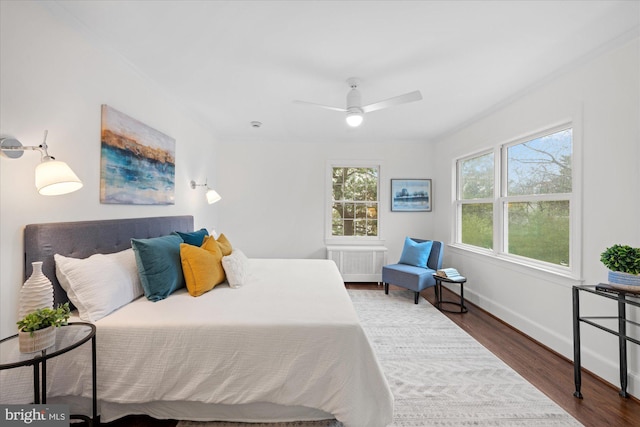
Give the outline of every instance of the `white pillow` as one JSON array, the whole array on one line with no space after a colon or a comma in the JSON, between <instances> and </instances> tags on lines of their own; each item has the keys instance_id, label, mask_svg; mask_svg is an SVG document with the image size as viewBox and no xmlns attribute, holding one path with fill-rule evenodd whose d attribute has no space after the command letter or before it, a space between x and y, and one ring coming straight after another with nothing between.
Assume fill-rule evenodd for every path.
<instances>
[{"instance_id":1,"label":"white pillow","mask_svg":"<svg viewBox=\"0 0 640 427\"><path fill-rule=\"evenodd\" d=\"M222 257L222 264L229 284L231 288L237 288L245 284L249 274L249 261L242 251L234 249L230 255Z\"/></svg>"},{"instance_id":2,"label":"white pillow","mask_svg":"<svg viewBox=\"0 0 640 427\"><path fill-rule=\"evenodd\" d=\"M133 249L129 248L123 251L111 254L96 254L84 259L70 258L55 253L54 257L56 266L56 275L62 287L66 291L70 301L75 305L78 310L80 318L86 321L95 322L120 307L141 296L144 292L139 279L137 266Z\"/></svg>"}]
</instances>

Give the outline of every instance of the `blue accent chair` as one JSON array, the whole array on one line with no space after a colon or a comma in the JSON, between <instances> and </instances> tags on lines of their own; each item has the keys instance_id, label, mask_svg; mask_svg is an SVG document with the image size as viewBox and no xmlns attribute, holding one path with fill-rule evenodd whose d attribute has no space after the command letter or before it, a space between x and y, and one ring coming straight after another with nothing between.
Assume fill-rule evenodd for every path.
<instances>
[{"instance_id":1,"label":"blue accent chair","mask_svg":"<svg viewBox=\"0 0 640 427\"><path fill-rule=\"evenodd\" d=\"M389 284L405 288L414 291L414 303L418 305L420 292L429 287L435 286L436 283L433 275L437 270L442 268L443 248L443 242L437 241L433 241L431 251L425 266L421 267L405 264L394 264L383 266L382 271L382 281L384 284L385 295L389 293ZM426 242L426 240L412 238L410 239L418 243Z\"/></svg>"}]
</instances>

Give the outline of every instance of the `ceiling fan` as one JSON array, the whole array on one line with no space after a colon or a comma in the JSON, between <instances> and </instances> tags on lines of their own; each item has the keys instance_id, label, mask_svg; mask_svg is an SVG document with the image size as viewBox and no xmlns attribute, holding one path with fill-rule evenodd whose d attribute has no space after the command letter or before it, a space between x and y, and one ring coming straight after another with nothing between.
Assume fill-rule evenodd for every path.
<instances>
[{"instance_id":1,"label":"ceiling fan","mask_svg":"<svg viewBox=\"0 0 640 427\"><path fill-rule=\"evenodd\" d=\"M364 114L378 110L402 104L421 100L422 98L420 91L415 91L363 106L362 107L361 94L358 88L360 82L358 78L353 77L346 80L351 89L347 95L346 108L335 107L331 106L303 101L294 100L294 103L299 104L314 106L326 109L342 112L346 112L346 121L352 127L357 127L363 122Z\"/></svg>"}]
</instances>

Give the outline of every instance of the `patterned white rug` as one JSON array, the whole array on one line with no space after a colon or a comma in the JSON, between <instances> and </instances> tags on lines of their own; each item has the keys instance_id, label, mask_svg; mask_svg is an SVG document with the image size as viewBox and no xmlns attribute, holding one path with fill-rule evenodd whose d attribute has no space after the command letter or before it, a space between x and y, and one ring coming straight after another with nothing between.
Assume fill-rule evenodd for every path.
<instances>
[{"instance_id":1,"label":"patterned white rug","mask_svg":"<svg viewBox=\"0 0 640 427\"><path fill-rule=\"evenodd\" d=\"M391 291L389 295L373 290L348 290L364 328L384 371L395 399L394 427L443 426L489 426L493 427L540 426L581 426L576 420L427 302L422 299L418 305L413 303L413 293L405 291ZM267 424L253 424L218 422L180 422L177 427L338 427L343 425L333 420L326 421Z\"/></svg>"}]
</instances>

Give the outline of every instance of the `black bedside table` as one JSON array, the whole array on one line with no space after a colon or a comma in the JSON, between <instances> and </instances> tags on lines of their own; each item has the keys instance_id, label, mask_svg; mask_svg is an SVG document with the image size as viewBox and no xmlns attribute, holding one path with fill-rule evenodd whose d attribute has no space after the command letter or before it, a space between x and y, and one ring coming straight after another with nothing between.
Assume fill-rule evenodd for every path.
<instances>
[{"instance_id":1,"label":"black bedside table","mask_svg":"<svg viewBox=\"0 0 640 427\"><path fill-rule=\"evenodd\" d=\"M464 283L466 283L466 277L460 276L453 278L447 278L433 274L433 276L436 282L435 288L436 294L436 302L435 306L442 311L453 313L466 313L469 311L464 304ZM443 300L442 293L442 282L451 283L455 283L460 284L460 302ZM443 304L448 304L455 305L460 307L459 311L448 310L443 308Z\"/></svg>"},{"instance_id":2,"label":"black bedside table","mask_svg":"<svg viewBox=\"0 0 640 427\"><path fill-rule=\"evenodd\" d=\"M59 327L56 332L56 340L54 345L43 350L31 353L21 353L19 349L18 334L8 337L0 341L0 370L11 369L26 366L33 366L34 404L46 404L46 369L48 360L66 353L78 347L91 340L92 350L92 418L81 415L71 415L71 418L85 420L92 426L98 424L97 411L96 360L96 343L95 339L96 329L93 324L81 322L72 322L67 325Z\"/></svg>"}]
</instances>

